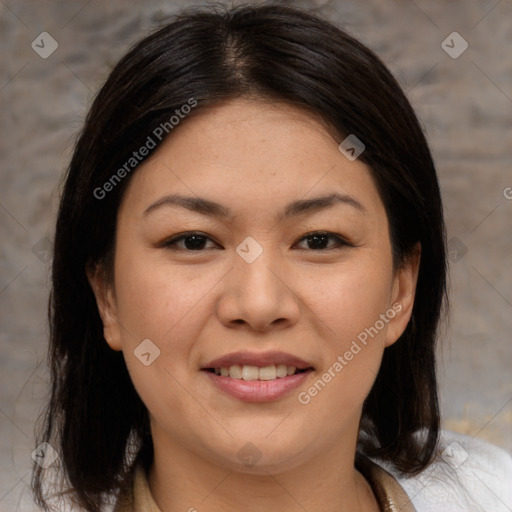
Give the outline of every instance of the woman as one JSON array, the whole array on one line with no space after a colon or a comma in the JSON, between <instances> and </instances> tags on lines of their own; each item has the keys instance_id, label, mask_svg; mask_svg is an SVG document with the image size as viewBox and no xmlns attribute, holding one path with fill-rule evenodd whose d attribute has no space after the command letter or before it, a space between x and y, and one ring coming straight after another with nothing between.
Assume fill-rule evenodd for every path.
<instances>
[{"instance_id":1,"label":"woman","mask_svg":"<svg viewBox=\"0 0 512 512\"><path fill-rule=\"evenodd\" d=\"M462 437L439 437L440 425L435 368L435 336L446 299L446 260L443 212L435 168L421 127L403 92L381 61L363 45L319 17L287 6L266 6L203 9L186 13L137 44L115 67L92 105L68 170L56 227L50 312L52 393L40 442L48 442L60 455L57 476L63 479L60 494L90 512L113 505L114 510L262 511L501 510L510 458L500 450ZM40 506L50 505L49 493L43 489L43 464L35 464L33 487ZM496 488L487 494L465 487L473 473L485 484L488 465Z\"/></svg>"}]
</instances>

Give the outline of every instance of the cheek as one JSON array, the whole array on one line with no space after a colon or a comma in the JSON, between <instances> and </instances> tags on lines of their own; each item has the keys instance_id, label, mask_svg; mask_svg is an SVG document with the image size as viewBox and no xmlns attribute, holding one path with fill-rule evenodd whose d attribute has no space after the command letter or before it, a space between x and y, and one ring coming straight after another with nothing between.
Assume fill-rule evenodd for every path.
<instances>
[{"instance_id":1,"label":"cheek","mask_svg":"<svg viewBox=\"0 0 512 512\"><path fill-rule=\"evenodd\" d=\"M390 262L379 264L372 260L365 263L359 259L358 263L337 272L332 272L328 275L312 278L309 284L311 303L311 307L328 329L323 329L326 338L318 345L322 351L322 366L315 379L299 398L300 402L306 406L312 414L320 417L342 423L344 418L358 413L363 402L372 386L379 369L384 348L386 330L391 318L389 302L391 281Z\"/></svg>"},{"instance_id":2,"label":"cheek","mask_svg":"<svg viewBox=\"0 0 512 512\"><path fill-rule=\"evenodd\" d=\"M152 260L147 255L120 257L116 262L116 290L117 312L125 361L133 383L137 391L153 416L160 423L172 423L172 417L196 417L198 422L199 411L191 410L182 387L186 383L190 373L195 370L191 354L195 341L199 338L206 315L204 310L205 296L219 279L206 273L195 272L195 277L178 267ZM153 345L146 343L144 351L139 350L142 342L149 339ZM149 358L141 356L149 352Z\"/></svg>"},{"instance_id":3,"label":"cheek","mask_svg":"<svg viewBox=\"0 0 512 512\"><path fill-rule=\"evenodd\" d=\"M198 304L215 282L215 276L195 270L193 275L181 266L175 266L143 256L128 258L120 257L116 267L116 289L118 318L125 330L128 340L149 338L165 346L182 337L184 332L188 332L190 337L193 333L190 329L200 329L200 323L197 318Z\"/></svg>"},{"instance_id":4,"label":"cheek","mask_svg":"<svg viewBox=\"0 0 512 512\"><path fill-rule=\"evenodd\" d=\"M369 258L361 258L342 268L328 270L311 276L308 280L306 294L311 308L329 328L330 338L339 341L355 338L361 331L373 325L378 320L381 313L385 313L389 303L391 280L391 271L385 263L379 264Z\"/></svg>"}]
</instances>

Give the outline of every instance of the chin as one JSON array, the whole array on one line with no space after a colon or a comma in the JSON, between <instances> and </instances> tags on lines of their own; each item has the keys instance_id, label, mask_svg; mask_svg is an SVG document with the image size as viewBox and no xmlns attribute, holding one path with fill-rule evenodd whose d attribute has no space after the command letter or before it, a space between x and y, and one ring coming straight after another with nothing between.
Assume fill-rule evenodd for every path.
<instances>
[{"instance_id":1,"label":"chin","mask_svg":"<svg viewBox=\"0 0 512 512\"><path fill-rule=\"evenodd\" d=\"M224 452L215 454L216 464L229 470L247 474L258 475L279 474L292 469L308 461L308 459L304 452L304 440L299 438L293 443L283 444L282 439L265 439L266 434L259 437L253 435L250 439L238 437L236 440L230 440L230 445ZM226 457L227 452L230 456Z\"/></svg>"}]
</instances>

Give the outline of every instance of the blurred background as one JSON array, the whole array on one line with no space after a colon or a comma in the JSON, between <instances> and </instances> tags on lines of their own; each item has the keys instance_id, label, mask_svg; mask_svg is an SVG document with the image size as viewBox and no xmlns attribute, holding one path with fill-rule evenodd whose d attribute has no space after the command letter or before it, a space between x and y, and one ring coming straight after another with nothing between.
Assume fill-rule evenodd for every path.
<instances>
[{"instance_id":1,"label":"blurred background","mask_svg":"<svg viewBox=\"0 0 512 512\"><path fill-rule=\"evenodd\" d=\"M445 207L451 266L451 319L441 332L438 363L444 427L493 443L512 453L512 270L512 25L512 0L453 0L449 2L421 0L326 1L287 2L316 9L374 50L394 73L418 113L430 142L437 166ZM184 7L203 3L177 0L0 1L0 43L3 61L0 70L1 126L0 231L0 511L36 511L28 491L32 461L34 423L49 387L46 360L48 330L46 317L54 223L62 178L76 137L92 99L114 64L133 43Z\"/></svg>"}]
</instances>

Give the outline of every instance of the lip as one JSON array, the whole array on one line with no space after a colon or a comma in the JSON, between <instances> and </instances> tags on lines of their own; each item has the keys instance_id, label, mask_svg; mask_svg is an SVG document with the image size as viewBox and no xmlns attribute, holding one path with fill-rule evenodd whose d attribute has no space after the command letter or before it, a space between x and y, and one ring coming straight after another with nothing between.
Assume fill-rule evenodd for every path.
<instances>
[{"instance_id":1,"label":"lip","mask_svg":"<svg viewBox=\"0 0 512 512\"><path fill-rule=\"evenodd\" d=\"M303 359L281 351L269 351L263 352L239 351L220 357L209 362L201 368L202 370L219 368L232 366L237 364L242 366L249 365L261 367L268 366L273 364L277 365L281 364L289 366L293 366L301 370L309 368L313 368L313 365ZM288 378L284 377L280 380Z\"/></svg>"},{"instance_id":2,"label":"lip","mask_svg":"<svg viewBox=\"0 0 512 512\"><path fill-rule=\"evenodd\" d=\"M203 369L200 373L204 374L217 389L233 397L246 402L268 402L276 400L285 396L305 382L314 369L310 368L301 373L288 376L267 381L254 380L250 381L246 381L218 375Z\"/></svg>"},{"instance_id":3,"label":"lip","mask_svg":"<svg viewBox=\"0 0 512 512\"><path fill-rule=\"evenodd\" d=\"M255 352L251 351L239 351L220 357L209 362L201 368L201 373L205 375L218 390L240 400L247 402L267 402L279 399L301 385L309 376L314 371L314 367L307 361L291 354L280 351ZM304 370L303 372L266 381L260 380L247 381L219 375L207 370L235 365L248 365L260 367L272 365L280 365L293 366L300 370Z\"/></svg>"}]
</instances>

